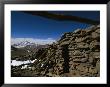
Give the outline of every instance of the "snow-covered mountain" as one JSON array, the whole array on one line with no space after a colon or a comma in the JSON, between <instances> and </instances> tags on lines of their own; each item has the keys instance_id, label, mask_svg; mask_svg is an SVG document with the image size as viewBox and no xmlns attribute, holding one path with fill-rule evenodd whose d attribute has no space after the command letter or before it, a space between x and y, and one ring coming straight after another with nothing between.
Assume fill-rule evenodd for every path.
<instances>
[{"instance_id":1,"label":"snow-covered mountain","mask_svg":"<svg viewBox=\"0 0 110 87\"><path fill-rule=\"evenodd\" d=\"M28 41L23 41L18 43L13 44L11 45L17 48L20 48L28 46L34 46L32 45L36 46L39 45Z\"/></svg>"},{"instance_id":2,"label":"snow-covered mountain","mask_svg":"<svg viewBox=\"0 0 110 87\"><path fill-rule=\"evenodd\" d=\"M50 38L46 39L41 39L27 38L12 38L11 41L11 45L17 48L20 48L28 46L37 46L42 45L51 44L56 41Z\"/></svg>"}]
</instances>

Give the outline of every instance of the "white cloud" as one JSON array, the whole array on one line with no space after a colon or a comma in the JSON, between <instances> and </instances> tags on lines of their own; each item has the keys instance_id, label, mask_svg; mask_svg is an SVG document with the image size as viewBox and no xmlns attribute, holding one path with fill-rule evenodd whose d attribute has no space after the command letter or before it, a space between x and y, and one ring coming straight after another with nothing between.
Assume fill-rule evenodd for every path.
<instances>
[{"instance_id":1,"label":"white cloud","mask_svg":"<svg viewBox=\"0 0 110 87\"><path fill-rule=\"evenodd\" d=\"M55 40L51 38L43 39L31 38L11 38L11 45L16 44L27 41L33 43L44 45L47 44L53 44L51 43L55 42Z\"/></svg>"}]
</instances>

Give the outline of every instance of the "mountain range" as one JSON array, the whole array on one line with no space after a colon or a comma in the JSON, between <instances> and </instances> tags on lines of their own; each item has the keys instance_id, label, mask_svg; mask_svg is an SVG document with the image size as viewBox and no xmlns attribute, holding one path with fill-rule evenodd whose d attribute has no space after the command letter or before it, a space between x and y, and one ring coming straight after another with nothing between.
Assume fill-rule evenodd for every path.
<instances>
[{"instance_id":1,"label":"mountain range","mask_svg":"<svg viewBox=\"0 0 110 87\"><path fill-rule=\"evenodd\" d=\"M50 43L51 45L52 41L51 39L49 43L49 38L47 43L45 40L45 43L42 43L33 39L34 40L30 39L17 38L15 39L10 40L12 41L11 44L11 59L17 59L21 60L22 58L22 61L25 56L26 58L24 59L28 59L28 56L31 55L31 56L36 53L36 51L43 48L47 48Z\"/></svg>"},{"instance_id":2,"label":"mountain range","mask_svg":"<svg viewBox=\"0 0 110 87\"><path fill-rule=\"evenodd\" d=\"M22 48L27 46L28 48L31 47L37 47L42 45L42 46L46 45L51 44L54 42L55 42L55 40L50 38L46 39L40 39L26 38L12 38L11 41L11 46L18 48Z\"/></svg>"}]
</instances>

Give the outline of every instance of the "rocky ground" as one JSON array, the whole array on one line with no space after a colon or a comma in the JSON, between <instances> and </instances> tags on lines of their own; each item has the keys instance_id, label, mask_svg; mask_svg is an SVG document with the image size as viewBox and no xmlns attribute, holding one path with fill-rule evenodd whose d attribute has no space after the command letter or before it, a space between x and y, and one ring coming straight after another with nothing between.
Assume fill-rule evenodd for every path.
<instances>
[{"instance_id":1,"label":"rocky ground","mask_svg":"<svg viewBox=\"0 0 110 87\"><path fill-rule=\"evenodd\" d=\"M100 26L98 25L96 26L92 26L87 29L78 29L73 32L69 32L62 35L61 39L51 45L50 45L46 48L39 49L34 55L34 59L36 59L37 60L33 63L28 65L28 67L24 69L21 69L22 65L20 66L14 67L13 65L11 68L11 75L14 76L21 77L25 76L42 77L99 77L100 75Z\"/></svg>"}]
</instances>

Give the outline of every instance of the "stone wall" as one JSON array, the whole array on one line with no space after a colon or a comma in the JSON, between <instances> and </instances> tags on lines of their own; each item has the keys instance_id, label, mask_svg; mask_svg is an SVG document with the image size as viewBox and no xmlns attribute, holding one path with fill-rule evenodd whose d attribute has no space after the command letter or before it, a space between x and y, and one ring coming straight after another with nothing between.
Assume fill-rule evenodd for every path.
<instances>
[{"instance_id":1,"label":"stone wall","mask_svg":"<svg viewBox=\"0 0 110 87\"><path fill-rule=\"evenodd\" d=\"M73 32L65 33L57 43L56 46L57 44L57 50L56 50L54 59L55 61L55 66L53 67L53 71L48 73L53 73L50 75L55 76L53 75L58 76L100 76L100 27L99 25L97 26L93 26L88 29L82 29L84 30L79 29ZM69 62L69 67L67 67L67 69L69 68L69 72L64 72L64 67L66 67L65 64L67 62ZM65 53L69 55L65 56L67 55L64 56L69 59L69 61L65 61L65 59L63 55L65 54ZM65 47L66 45L68 48L64 50L67 52L63 52ZM67 51L68 49L68 53Z\"/></svg>"}]
</instances>

